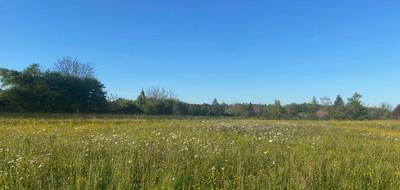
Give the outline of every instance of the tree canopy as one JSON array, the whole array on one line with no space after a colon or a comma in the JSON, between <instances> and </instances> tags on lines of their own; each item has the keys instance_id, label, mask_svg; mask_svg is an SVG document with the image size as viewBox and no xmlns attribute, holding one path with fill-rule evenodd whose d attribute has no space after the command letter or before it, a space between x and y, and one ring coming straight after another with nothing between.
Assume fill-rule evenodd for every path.
<instances>
[{"instance_id":1,"label":"tree canopy","mask_svg":"<svg viewBox=\"0 0 400 190\"><path fill-rule=\"evenodd\" d=\"M383 104L379 107L368 107L363 104L361 94L356 93L345 102L339 94L333 102L327 97L322 97L319 102L315 96L308 102L300 104L292 103L284 105L278 100L271 104L236 103L232 104L221 103L215 98L211 104L192 104L180 101L173 91L164 88L154 87L141 91L135 100L121 98L107 99L103 84L95 76L94 69L90 64L82 63L76 59L68 57L64 57L56 61L52 69L43 70L38 64L33 64L21 71L4 68L0 68L0 111L39 112L82 113L140 114L155 115L179 115L202 116L226 116L259 117L271 119L355 119L359 120L366 119L400 119L400 105L393 110L391 105Z\"/></svg>"},{"instance_id":2,"label":"tree canopy","mask_svg":"<svg viewBox=\"0 0 400 190\"><path fill-rule=\"evenodd\" d=\"M62 74L62 73L50 71L42 71L38 64L34 64L20 72L3 68L0 69L0 80L3 85L3 89L0 94L3 104L9 109L18 111L39 112L102 112L106 104L104 85L95 78L80 78L73 76L67 76Z\"/></svg>"}]
</instances>

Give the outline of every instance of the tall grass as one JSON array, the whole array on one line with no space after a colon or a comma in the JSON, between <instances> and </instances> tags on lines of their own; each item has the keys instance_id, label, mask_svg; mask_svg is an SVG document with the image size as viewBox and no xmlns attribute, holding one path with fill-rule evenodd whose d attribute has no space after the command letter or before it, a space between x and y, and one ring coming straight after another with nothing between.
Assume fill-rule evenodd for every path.
<instances>
[{"instance_id":1,"label":"tall grass","mask_svg":"<svg viewBox=\"0 0 400 190\"><path fill-rule=\"evenodd\" d=\"M230 119L216 119L210 120L202 118L192 119L107 117L97 118L93 117L81 118L41 118L3 117L0 121L0 189L400 189L400 121L367 121L363 122L337 121L272 121L249 119L234 120Z\"/></svg>"}]
</instances>

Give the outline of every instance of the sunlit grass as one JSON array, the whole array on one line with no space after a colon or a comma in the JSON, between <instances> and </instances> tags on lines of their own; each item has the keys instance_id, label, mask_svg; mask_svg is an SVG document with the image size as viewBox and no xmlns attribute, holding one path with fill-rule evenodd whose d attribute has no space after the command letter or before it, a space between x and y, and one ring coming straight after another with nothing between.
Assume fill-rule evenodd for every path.
<instances>
[{"instance_id":1,"label":"sunlit grass","mask_svg":"<svg viewBox=\"0 0 400 190\"><path fill-rule=\"evenodd\" d=\"M173 119L151 118L69 118L41 118L2 117L0 121L0 189L400 189L400 121L273 121L250 119Z\"/></svg>"}]
</instances>

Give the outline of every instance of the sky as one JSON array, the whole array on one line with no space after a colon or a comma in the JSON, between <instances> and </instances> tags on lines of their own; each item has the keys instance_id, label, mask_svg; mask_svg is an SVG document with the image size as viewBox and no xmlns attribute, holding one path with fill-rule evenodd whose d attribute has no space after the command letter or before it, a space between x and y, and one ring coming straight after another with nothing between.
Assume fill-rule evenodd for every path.
<instances>
[{"instance_id":1,"label":"sky","mask_svg":"<svg viewBox=\"0 0 400 190\"><path fill-rule=\"evenodd\" d=\"M238 102L271 103L278 99L285 103L310 101L313 96L334 98L338 93L347 98L357 91L363 95L363 101L368 105L378 105L383 102L395 105L400 104L400 0L309 0L305 1L285 0L145 0L108 1L98 0L0 0L0 67L20 70L34 63L38 63L44 68L49 68L59 58L65 56L75 57L84 62L91 62L96 68L97 76L105 85L108 93L127 98L136 98L140 90L155 86L173 89L182 101L194 103L210 103L215 97L221 102L234 103Z\"/></svg>"}]
</instances>

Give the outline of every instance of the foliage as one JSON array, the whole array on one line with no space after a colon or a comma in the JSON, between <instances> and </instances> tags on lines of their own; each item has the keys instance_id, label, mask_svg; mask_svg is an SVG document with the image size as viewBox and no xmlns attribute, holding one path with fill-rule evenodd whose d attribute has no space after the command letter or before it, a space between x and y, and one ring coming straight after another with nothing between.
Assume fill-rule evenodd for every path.
<instances>
[{"instance_id":1,"label":"foliage","mask_svg":"<svg viewBox=\"0 0 400 190\"><path fill-rule=\"evenodd\" d=\"M134 101L121 98L116 99L116 100L108 102L108 110L110 113L123 114L142 114L143 112L137 105Z\"/></svg>"},{"instance_id":2,"label":"foliage","mask_svg":"<svg viewBox=\"0 0 400 190\"><path fill-rule=\"evenodd\" d=\"M214 99L211 105L210 112L211 116L223 116L224 114L224 109L223 105L220 105L217 100L218 99Z\"/></svg>"},{"instance_id":3,"label":"foliage","mask_svg":"<svg viewBox=\"0 0 400 190\"><path fill-rule=\"evenodd\" d=\"M356 93L345 102L339 94L332 105L329 97L322 97L319 102L315 96L311 101L300 104L292 103L283 106L278 99L272 104L237 103L233 104L220 103L215 98L211 104L191 104L180 101L172 90L159 87L151 87L145 91L141 90L136 100L117 98L106 100L103 84L94 78L94 68L89 64L83 64L75 58L64 57L56 62L53 71L43 71L38 64L34 64L22 71L18 71L0 68L0 82L2 86L0 90L0 111L43 112L81 112L127 114L164 115L189 116L220 116L259 117L271 119L336 119L341 120L346 119L355 120L400 118L399 106L392 113L392 106L383 103L381 107L367 107L363 105L360 94Z\"/></svg>"},{"instance_id":4,"label":"foliage","mask_svg":"<svg viewBox=\"0 0 400 190\"><path fill-rule=\"evenodd\" d=\"M393 111L393 117L397 119L400 119L400 105L396 106L396 107Z\"/></svg>"},{"instance_id":5,"label":"foliage","mask_svg":"<svg viewBox=\"0 0 400 190\"><path fill-rule=\"evenodd\" d=\"M39 65L34 64L20 72L2 68L0 71L1 81L6 88L1 93L1 98L6 102L16 111L41 112L100 112L104 111L106 102L105 93L103 90L104 86L96 78L79 78L72 76L66 76L56 72L44 71L46 72L41 71Z\"/></svg>"},{"instance_id":6,"label":"foliage","mask_svg":"<svg viewBox=\"0 0 400 190\"><path fill-rule=\"evenodd\" d=\"M338 95L335 100L333 108L331 110L331 117L334 119L344 119L346 115L345 110L345 104L342 97L339 95Z\"/></svg>"},{"instance_id":7,"label":"foliage","mask_svg":"<svg viewBox=\"0 0 400 190\"><path fill-rule=\"evenodd\" d=\"M356 93L354 93L354 95L348 99L348 102L345 107L346 109L346 118L351 119L363 119L367 118L367 110L362 104L361 100L362 96L360 94Z\"/></svg>"},{"instance_id":8,"label":"foliage","mask_svg":"<svg viewBox=\"0 0 400 190\"><path fill-rule=\"evenodd\" d=\"M60 73L66 76L76 77L81 79L86 78L94 78L95 74L95 70L91 64L89 63L81 63L78 59L69 57L67 56L62 57L64 58L59 59L54 63L53 70L55 72Z\"/></svg>"},{"instance_id":9,"label":"foliage","mask_svg":"<svg viewBox=\"0 0 400 190\"><path fill-rule=\"evenodd\" d=\"M139 96L137 98L136 103L137 101L137 106L142 109L143 109L143 108L146 103L146 96L144 91L142 90L144 89L142 89Z\"/></svg>"}]
</instances>

